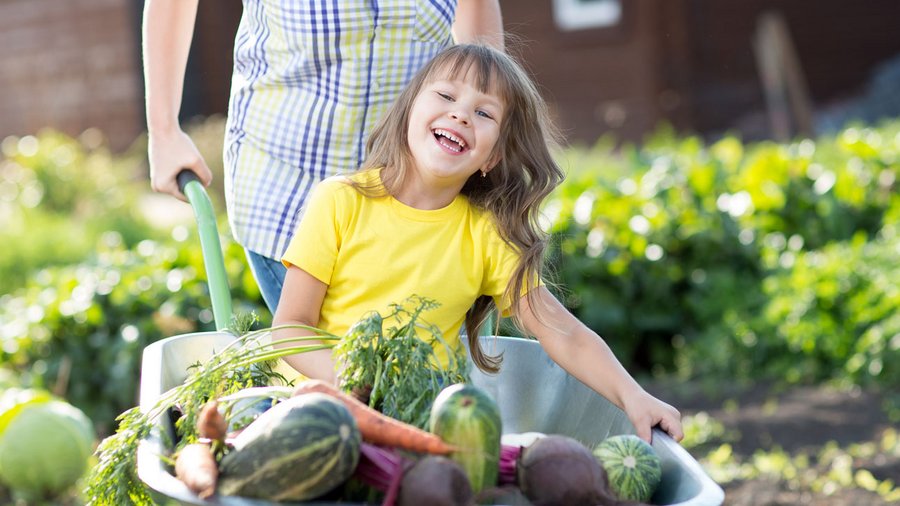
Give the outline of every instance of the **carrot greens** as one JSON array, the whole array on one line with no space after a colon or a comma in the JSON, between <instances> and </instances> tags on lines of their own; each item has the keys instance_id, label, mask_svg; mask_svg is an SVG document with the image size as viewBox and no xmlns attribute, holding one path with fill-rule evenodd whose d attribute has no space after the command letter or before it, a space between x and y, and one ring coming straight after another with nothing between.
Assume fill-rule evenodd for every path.
<instances>
[{"instance_id":1,"label":"carrot greens","mask_svg":"<svg viewBox=\"0 0 900 506\"><path fill-rule=\"evenodd\" d=\"M118 425L116 433L104 439L95 451L98 461L87 478L84 492L88 506L129 505L150 506L155 504L143 482L138 478L136 464L138 447L141 441L149 436L164 415L176 407L181 415L175 426L179 440L172 453L197 440L196 417L206 401L251 387L284 383L284 378L272 370L272 363L281 357L303 352L331 348L340 337L315 328L297 325L289 325L245 333L202 364L194 365L183 383L163 394L153 406L146 410L134 406L117 417ZM312 331L317 335L278 340L290 345L283 348L273 348L269 334L273 329L294 328ZM323 341L327 343L308 344L308 341ZM169 456L159 456L163 459L170 460Z\"/></svg>"},{"instance_id":2,"label":"carrot greens","mask_svg":"<svg viewBox=\"0 0 900 506\"><path fill-rule=\"evenodd\" d=\"M149 409L132 408L119 415L117 432L103 440L96 451L98 461L87 478L84 492L88 506L125 505L153 505L153 501L146 487L137 476L137 449L143 439L147 438L161 425L160 418L174 412L179 415L175 423L176 442L168 441L171 454L158 456L171 464L171 455L187 445L198 441L197 417L206 401L231 395L247 388L290 384L274 368L275 361L281 357L309 351L333 349L335 363L339 365L339 380L344 391L370 390L369 405L389 416L421 428L426 427L432 402L443 386L467 380L467 361L461 347L453 347L443 338L439 329L422 319L422 313L438 306L437 302L414 295L402 304L392 304L387 317L373 311L362 318L342 337L317 328L300 325L289 325L250 331L254 317L236 317L231 333L239 337L204 363L193 364L184 383L164 393ZM271 331L290 328L312 331L314 335L271 340ZM445 349L447 365L441 365L434 348Z\"/></svg>"},{"instance_id":3,"label":"carrot greens","mask_svg":"<svg viewBox=\"0 0 900 506\"><path fill-rule=\"evenodd\" d=\"M368 405L389 416L423 429L427 427L431 405L442 388L452 384L466 381L468 364L462 348L451 346L443 337L439 328L426 322L421 314L439 306L438 302L414 294L402 304L390 304L391 313L384 317L377 312L370 312L355 324L335 347L334 356L339 368L338 377L341 389L350 392L369 392ZM445 350L448 360L446 365L441 364L435 352L439 348ZM391 325L385 330L385 324Z\"/></svg>"}]
</instances>

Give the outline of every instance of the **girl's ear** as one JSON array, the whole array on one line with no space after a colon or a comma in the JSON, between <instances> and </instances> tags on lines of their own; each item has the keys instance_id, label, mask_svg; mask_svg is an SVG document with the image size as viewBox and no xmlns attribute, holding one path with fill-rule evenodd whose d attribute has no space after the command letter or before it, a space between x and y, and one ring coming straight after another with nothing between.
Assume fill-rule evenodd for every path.
<instances>
[{"instance_id":1,"label":"girl's ear","mask_svg":"<svg viewBox=\"0 0 900 506\"><path fill-rule=\"evenodd\" d=\"M502 156L500 153L496 153L487 161L482 171L485 173L489 172L502 160Z\"/></svg>"}]
</instances>

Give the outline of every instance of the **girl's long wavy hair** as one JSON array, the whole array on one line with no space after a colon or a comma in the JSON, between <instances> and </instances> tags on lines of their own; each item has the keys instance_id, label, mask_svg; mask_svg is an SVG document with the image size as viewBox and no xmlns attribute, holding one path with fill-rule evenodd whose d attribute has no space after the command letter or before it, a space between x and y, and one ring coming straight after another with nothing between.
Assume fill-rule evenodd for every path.
<instances>
[{"instance_id":1,"label":"girl's long wavy hair","mask_svg":"<svg viewBox=\"0 0 900 506\"><path fill-rule=\"evenodd\" d=\"M476 85L480 92L493 94L502 100L504 107L499 137L491 156L500 161L484 178L478 171L467 181L461 191L474 205L489 211L493 216L501 237L520 254L520 260L503 297L511 303L510 311L516 326L525 331L520 316L522 291L543 275L543 260L549 237L539 226L540 204L565 176L550 153L560 138L550 119L546 104L532 81L518 63L506 54L482 45L456 45L442 51L418 72L375 127L367 143L367 156L360 170L380 169L383 187L365 189L356 183L357 189L371 195L395 194L415 164L407 140L410 111L416 98L426 84L443 78L464 79ZM467 313L465 323L470 352L474 363L484 372L498 372L503 356L486 356L479 344L479 331L496 308L492 297L481 296ZM532 289L525 294L528 305L536 312L541 309ZM493 330L497 333L499 322Z\"/></svg>"}]
</instances>

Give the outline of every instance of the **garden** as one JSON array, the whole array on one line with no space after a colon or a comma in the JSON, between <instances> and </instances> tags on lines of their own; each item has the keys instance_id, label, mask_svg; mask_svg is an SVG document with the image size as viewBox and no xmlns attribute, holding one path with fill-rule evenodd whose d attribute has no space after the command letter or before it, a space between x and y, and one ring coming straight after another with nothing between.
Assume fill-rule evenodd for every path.
<instances>
[{"instance_id":1,"label":"garden","mask_svg":"<svg viewBox=\"0 0 900 506\"><path fill-rule=\"evenodd\" d=\"M641 145L618 145L614 138L601 138L591 146L570 146L557 155L568 177L545 204L543 223L552 234L550 283L574 314L605 338L623 363L649 390L682 410L687 434L682 444L726 491L725 504L888 504L900 501L900 237L900 121L874 125L854 125L828 136L789 143L747 142L731 135L710 142L661 127ZM109 152L101 132L90 130L75 138L51 131L1 140L0 151L0 358L0 503L80 505L92 502L83 492L90 470L97 465L96 444L117 432L117 416L136 405L143 347L168 336L215 329L203 261L189 206L150 195L143 138L122 154ZM66 411L88 435L91 444L58 460L60 469L42 468L10 478L9 469L28 469L53 440L42 436L53 428L36 423L8 436L28 404ZM258 329L271 322L239 246L230 239L219 178L209 192L216 210L235 315L249 315ZM221 117L195 123L190 131L216 174L221 174ZM21 443L35 451L9 451ZM50 480L50 475L71 476L70 480Z\"/></svg>"}]
</instances>

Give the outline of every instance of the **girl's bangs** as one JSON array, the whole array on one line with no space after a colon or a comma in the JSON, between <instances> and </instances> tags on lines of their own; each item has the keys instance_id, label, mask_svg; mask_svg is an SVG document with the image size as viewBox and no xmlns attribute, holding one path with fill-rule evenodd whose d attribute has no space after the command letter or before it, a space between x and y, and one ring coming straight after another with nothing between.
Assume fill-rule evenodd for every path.
<instances>
[{"instance_id":1,"label":"girl's bangs","mask_svg":"<svg viewBox=\"0 0 900 506\"><path fill-rule=\"evenodd\" d=\"M513 88L506 75L501 69L501 63L485 51L466 50L468 51L452 51L445 53L443 61L436 62L426 80L431 82L443 79L460 79L474 84L475 88L482 93L493 94L508 104Z\"/></svg>"}]
</instances>

